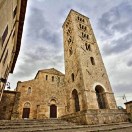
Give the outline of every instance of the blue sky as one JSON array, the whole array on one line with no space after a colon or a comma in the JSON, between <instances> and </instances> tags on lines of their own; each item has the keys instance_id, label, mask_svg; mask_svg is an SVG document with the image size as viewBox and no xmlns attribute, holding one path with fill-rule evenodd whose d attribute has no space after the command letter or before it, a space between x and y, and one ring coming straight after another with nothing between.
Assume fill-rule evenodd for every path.
<instances>
[{"instance_id":1,"label":"blue sky","mask_svg":"<svg viewBox=\"0 0 132 132\"><path fill-rule=\"evenodd\" d=\"M126 101L121 98L125 94L128 101L132 99L132 37L132 0L73 0L28 0L27 10L24 27L22 42L21 50L15 67L14 74L10 75L8 80L11 84L13 90L16 86L17 81L30 80L34 78L38 70L53 67L59 70L64 73L64 62L63 41L63 37L62 26L70 10L73 9L90 18L90 21L96 37L100 50L111 84L113 90L115 94L118 105L122 105Z\"/></svg>"}]
</instances>

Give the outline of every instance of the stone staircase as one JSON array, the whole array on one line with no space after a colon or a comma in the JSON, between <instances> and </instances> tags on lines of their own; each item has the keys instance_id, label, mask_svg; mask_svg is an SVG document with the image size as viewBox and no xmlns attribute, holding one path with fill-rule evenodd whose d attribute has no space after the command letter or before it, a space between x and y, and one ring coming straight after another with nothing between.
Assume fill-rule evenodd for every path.
<instances>
[{"instance_id":1,"label":"stone staircase","mask_svg":"<svg viewBox=\"0 0 132 132\"><path fill-rule=\"evenodd\" d=\"M106 124L92 125L78 125L74 123L70 123L66 121L58 119L46 119L44 120L1 120L0 123L0 132L41 132L45 131L50 132L94 132L101 131L108 132L106 131L119 132L132 132L132 123L125 122L121 123Z\"/></svg>"}]
</instances>

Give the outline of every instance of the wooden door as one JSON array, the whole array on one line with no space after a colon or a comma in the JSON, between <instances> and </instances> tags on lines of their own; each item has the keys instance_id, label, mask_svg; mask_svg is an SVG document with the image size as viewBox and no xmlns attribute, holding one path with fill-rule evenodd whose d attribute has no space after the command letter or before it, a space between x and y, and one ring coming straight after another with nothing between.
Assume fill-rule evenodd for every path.
<instances>
[{"instance_id":1,"label":"wooden door","mask_svg":"<svg viewBox=\"0 0 132 132\"><path fill-rule=\"evenodd\" d=\"M23 113L22 118L29 118L30 110L30 108L23 108Z\"/></svg>"},{"instance_id":2,"label":"wooden door","mask_svg":"<svg viewBox=\"0 0 132 132\"><path fill-rule=\"evenodd\" d=\"M57 106L55 105L51 105L50 108L50 118L57 118Z\"/></svg>"}]
</instances>

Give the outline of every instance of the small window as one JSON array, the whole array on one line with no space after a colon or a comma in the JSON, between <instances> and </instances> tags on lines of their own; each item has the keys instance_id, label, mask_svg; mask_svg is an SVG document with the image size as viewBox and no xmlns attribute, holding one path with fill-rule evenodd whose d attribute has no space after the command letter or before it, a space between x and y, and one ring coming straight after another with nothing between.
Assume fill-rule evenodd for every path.
<instances>
[{"instance_id":1,"label":"small window","mask_svg":"<svg viewBox=\"0 0 132 132\"><path fill-rule=\"evenodd\" d=\"M81 30L81 24L79 24L80 28Z\"/></svg>"},{"instance_id":2,"label":"small window","mask_svg":"<svg viewBox=\"0 0 132 132\"><path fill-rule=\"evenodd\" d=\"M54 76L52 76L52 83L54 80Z\"/></svg>"},{"instance_id":3,"label":"small window","mask_svg":"<svg viewBox=\"0 0 132 132\"><path fill-rule=\"evenodd\" d=\"M3 64L5 64L8 54L8 49L3 60Z\"/></svg>"},{"instance_id":4,"label":"small window","mask_svg":"<svg viewBox=\"0 0 132 132\"><path fill-rule=\"evenodd\" d=\"M8 33L8 25L7 25L2 36L2 47L3 45Z\"/></svg>"},{"instance_id":5,"label":"small window","mask_svg":"<svg viewBox=\"0 0 132 132\"><path fill-rule=\"evenodd\" d=\"M46 80L48 80L48 75L46 75Z\"/></svg>"},{"instance_id":6,"label":"small window","mask_svg":"<svg viewBox=\"0 0 132 132\"><path fill-rule=\"evenodd\" d=\"M29 87L27 93L28 94L32 93L31 92L31 87Z\"/></svg>"},{"instance_id":7,"label":"small window","mask_svg":"<svg viewBox=\"0 0 132 132\"><path fill-rule=\"evenodd\" d=\"M71 56L73 52L72 49L72 47L70 47L69 52L70 57Z\"/></svg>"},{"instance_id":8,"label":"small window","mask_svg":"<svg viewBox=\"0 0 132 132\"><path fill-rule=\"evenodd\" d=\"M87 35L87 39L89 39L89 35Z\"/></svg>"},{"instance_id":9,"label":"small window","mask_svg":"<svg viewBox=\"0 0 132 132\"><path fill-rule=\"evenodd\" d=\"M72 82L74 82L74 74L73 73L71 74Z\"/></svg>"},{"instance_id":10,"label":"small window","mask_svg":"<svg viewBox=\"0 0 132 132\"><path fill-rule=\"evenodd\" d=\"M95 65L95 62L93 57L90 57L91 63L93 65Z\"/></svg>"},{"instance_id":11,"label":"small window","mask_svg":"<svg viewBox=\"0 0 132 132\"><path fill-rule=\"evenodd\" d=\"M13 20L15 18L17 11L17 6L16 6L13 12Z\"/></svg>"}]
</instances>

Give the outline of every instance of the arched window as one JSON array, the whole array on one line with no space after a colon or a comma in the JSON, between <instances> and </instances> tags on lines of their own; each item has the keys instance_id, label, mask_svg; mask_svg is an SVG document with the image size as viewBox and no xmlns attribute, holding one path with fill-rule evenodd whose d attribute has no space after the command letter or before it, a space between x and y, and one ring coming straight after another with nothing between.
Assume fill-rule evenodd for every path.
<instances>
[{"instance_id":1,"label":"arched window","mask_svg":"<svg viewBox=\"0 0 132 132\"><path fill-rule=\"evenodd\" d=\"M86 50L87 50L91 51L91 47L90 44L85 43Z\"/></svg>"},{"instance_id":2,"label":"arched window","mask_svg":"<svg viewBox=\"0 0 132 132\"><path fill-rule=\"evenodd\" d=\"M80 28L81 30L81 24L79 24Z\"/></svg>"},{"instance_id":3,"label":"arched window","mask_svg":"<svg viewBox=\"0 0 132 132\"><path fill-rule=\"evenodd\" d=\"M27 94L30 94L31 92L31 87L29 87L27 91Z\"/></svg>"},{"instance_id":4,"label":"arched window","mask_svg":"<svg viewBox=\"0 0 132 132\"><path fill-rule=\"evenodd\" d=\"M54 81L54 76L52 76L52 81Z\"/></svg>"},{"instance_id":5,"label":"arched window","mask_svg":"<svg viewBox=\"0 0 132 132\"><path fill-rule=\"evenodd\" d=\"M72 92L73 101L75 110L75 112L80 111L79 100L78 93L76 89L75 88Z\"/></svg>"},{"instance_id":6,"label":"arched window","mask_svg":"<svg viewBox=\"0 0 132 132\"><path fill-rule=\"evenodd\" d=\"M95 65L95 61L93 57L90 57L91 63L93 65Z\"/></svg>"},{"instance_id":7,"label":"arched window","mask_svg":"<svg viewBox=\"0 0 132 132\"><path fill-rule=\"evenodd\" d=\"M87 39L89 39L89 35L87 35Z\"/></svg>"},{"instance_id":8,"label":"arched window","mask_svg":"<svg viewBox=\"0 0 132 132\"><path fill-rule=\"evenodd\" d=\"M46 75L46 80L48 80L48 75Z\"/></svg>"},{"instance_id":9,"label":"arched window","mask_svg":"<svg viewBox=\"0 0 132 132\"><path fill-rule=\"evenodd\" d=\"M72 82L74 82L74 74L73 73L71 74Z\"/></svg>"},{"instance_id":10,"label":"arched window","mask_svg":"<svg viewBox=\"0 0 132 132\"><path fill-rule=\"evenodd\" d=\"M99 85L98 84L95 88L97 100L99 108L100 109L105 109L106 107L105 97L103 96L105 96L104 93L105 93L103 88Z\"/></svg>"}]
</instances>

